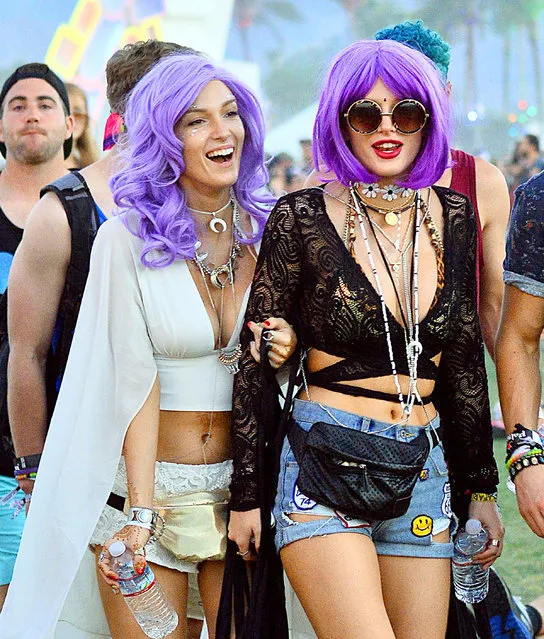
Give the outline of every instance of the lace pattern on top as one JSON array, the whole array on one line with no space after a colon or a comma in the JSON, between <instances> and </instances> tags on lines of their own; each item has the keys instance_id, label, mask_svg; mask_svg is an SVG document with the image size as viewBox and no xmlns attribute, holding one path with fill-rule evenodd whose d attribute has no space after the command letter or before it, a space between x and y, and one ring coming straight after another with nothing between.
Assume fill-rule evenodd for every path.
<instances>
[{"instance_id":1,"label":"lace pattern on top","mask_svg":"<svg viewBox=\"0 0 544 639\"><path fill-rule=\"evenodd\" d=\"M264 235L245 320L262 321L270 316L283 317L293 325L304 348L312 347L343 359L325 372L312 373L312 383L329 374L332 381L361 379L391 374L382 315L377 292L344 245L326 211L322 189L316 188L292 193L280 199L270 217ZM476 234L474 214L466 197L437 186L436 191L444 211L444 285L437 293L437 301L420 323L420 339L424 349L420 358L419 377L438 380L433 395L445 426L444 444L452 482L452 490L462 494L468 491L494 492L498 478L492 450L491 427L482 341L476 309L475 267L476 251ZM243 353L235 382L233 424L234 473L231 488L233 510L247 510L258 506L257 430L260 389L259 365L252 358L249 347L251 333L245 325L241 337ZM388 310L394 352L404 352L403 328ZM397 362L399 373L406 373L406 361ZM430 359L440 353L442 357L438 368Z\"/></svg>"}]
</instances>

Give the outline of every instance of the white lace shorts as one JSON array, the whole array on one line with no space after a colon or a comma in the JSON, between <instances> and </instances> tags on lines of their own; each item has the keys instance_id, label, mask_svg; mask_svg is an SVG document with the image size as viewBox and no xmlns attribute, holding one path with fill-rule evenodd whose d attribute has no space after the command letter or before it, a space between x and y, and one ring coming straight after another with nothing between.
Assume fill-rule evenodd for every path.
<instances>
[{"instance_id":1,"label":"white lace shorts","mask_svg":"<svg viewBox=\"0 0 544 639\"><path fill-rule=\"evenodd\" d=\"M154 494L156 499L163 499L168 497L186 495L194 492L222 490L229 488L232 471L232 461L228 460L216 464L200 465L188 465L157 461L155 467L155 479ZM90 541L92 545L101 545L126 524L126 515L122 512L109 506L105 505ZM147 561L182 572L193 573L198 573L198 565L179 559L158 543L154 542L146 546ZM121 457L113 487L111 492L122 497L127 497L127 485L125 459Z\"/></svg>"}]
</instances>

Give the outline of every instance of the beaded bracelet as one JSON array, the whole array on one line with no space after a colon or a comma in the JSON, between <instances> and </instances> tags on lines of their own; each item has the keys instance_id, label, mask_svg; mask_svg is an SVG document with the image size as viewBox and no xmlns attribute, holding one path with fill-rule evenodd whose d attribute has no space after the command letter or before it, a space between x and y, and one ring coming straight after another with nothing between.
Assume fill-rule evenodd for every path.
<instances>
[{"instance_id":1,"label":"beaded bracelet","mask_svg":"<svg viewBox=\"0 0 544 639\"><path fill-rule=\"evenodd\" d=\"M518 461L522 459L535 456L542 455L544 451L540 447L536 447L529 449L523 447L520 451L511 455L511 456L506 458L506 465L507 471Z\"/></svg>"},{"instance_id":2,"label":"beaded bracelet","mask_svg":"<svg viewBox=\"0 0 544 639\"><path fill-rule=\"evenodd\" d=\"M482 502L497 502L497 493L483 493L480 492L476 493L471 493L471 501Z\"/></svg>"},{"instance_id":3,"label":"beaded bracelet","mask_svg":"<svg viewBox=\"0 0 544 639\"><path fill-rule=\"evenodd\" d=\"M544 454L540 453L535 455L525 456L518 460L513 463L508 470L512 481L522 470L531 466L541 465L544 464Z\"/></svg>"},{"instance_id":4,"label":"beaded bracelet","mask_svg":"<svg viewBox=\"0 0 544 639\"><path fill-rule=\"evenodd\" d=\"M35 480L37 475L38 467L20 468L16 467L14 471L14 476L17 480L21 480L28 479Z\"/></svg>"}]
</instances>

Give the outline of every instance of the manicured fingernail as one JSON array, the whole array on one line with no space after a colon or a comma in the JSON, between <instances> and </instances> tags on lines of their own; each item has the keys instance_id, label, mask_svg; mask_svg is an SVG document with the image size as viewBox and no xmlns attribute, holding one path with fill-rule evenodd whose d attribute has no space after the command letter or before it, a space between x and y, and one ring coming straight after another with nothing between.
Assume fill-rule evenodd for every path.
<instances>
[{"instance_id":1,"label":"manicured fingernail","mask_svg":"<svg viewBox=\"0 0 544 639\"><path fill-rule=\"evenodd\" d=\"M136 569L136 573L139 575L143 574L144 570L145 570L144 566L138 566Z\"/></svg>"},{"instance_id":2,"label":"manicured fingernail","mask_svg":"<svg viewBox=\"0 0 544 639\"><path fill-rule=\"evenodd\" d=\"M248 321L247 324L248 327L251 327L252 323L251 321Z\"/></svg>"},{"instance_id":3,"label":"manicured fingernail","mask_svg":"<svg viewBox=\"0 0 544 639\"><path fill-rule=\"evenodd\" d=\"M269 326L271 325L269 321L267 320L263 322L265 326Z\"/></svg>"}]
</instances>

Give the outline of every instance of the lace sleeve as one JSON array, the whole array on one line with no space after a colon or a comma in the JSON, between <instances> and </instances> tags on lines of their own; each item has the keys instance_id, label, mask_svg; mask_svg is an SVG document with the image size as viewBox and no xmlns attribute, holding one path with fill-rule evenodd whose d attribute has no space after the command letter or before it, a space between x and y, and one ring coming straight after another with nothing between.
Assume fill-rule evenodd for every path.
<instances>
[{"instance_id":1,"label":"lace sleeve","mask_svg":"<svg viewBox=\"0 0 544 639\"><path fill-rule=\"evenodd\" d=\"M233 453L234 471L231 486L231 508L237 511L246 511L258 506L257 428L261 378L259 372L259 365L254 360L250 352L251 332L247 326L247 321L259 322L271 317L281 317L294 324L293 310L298 296L301 258L301 238L295 215L295 197L289 195L279 200L271 214L265 229L241 336L242 356L240 362L240 371L235 378L233 410Z\"/></svg>"},{"instance_id":2,"label":"lace sleeve","mask_svg":"<svg viewBox=\"0 0 544 639\"><path fill-rule=\"evenodd\" d=\"M448 346L443 352L439 372L439 402L444 430L443 437L452 485L452 500L460 506L471 492L495 492L499 480L493 454L491 422L483 344L476 306L476 281L475 276L476 238L475 217L467 202L466 213L452 225L450 249L455 251L454 268L459 274L459 295L458 314L455 328Z\"/></svg>"}]
</instances>

